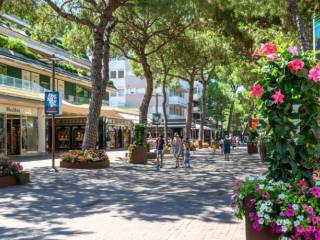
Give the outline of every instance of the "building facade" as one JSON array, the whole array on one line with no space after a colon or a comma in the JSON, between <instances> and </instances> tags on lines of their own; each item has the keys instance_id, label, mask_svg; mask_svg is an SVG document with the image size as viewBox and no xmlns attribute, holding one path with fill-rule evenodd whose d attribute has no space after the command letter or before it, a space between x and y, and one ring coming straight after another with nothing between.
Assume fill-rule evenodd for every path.
<instances>
[{"instance_id":1,"label":"building facade","mask_svg":"<svg viewBox=\"0 0 320 240\"><path fill-rule=\"evenodd\" d=\"M131 70L130 62L126 59L110 59L110 77L118 91L111 93L110 98L110 105L112 106L130 108L139 108L146 90L146 81L143 77L137 76ZM168 133L172 136L176 132L182 135L185 127L188 101L188 91L189 87L187 82L180 80L175 88L166 88L167 100L166 110L168 117L168 125L170 132ZM153 96L150 102L148 113L148 117L151 121L153 114L157 112L161 114L161 123L159 126L159 132L161 132L163 128L163 110L162 106L163 98L161 86L154 89ZM195 107L201 98L202 85L196 81L195 85L194 102ZM194 107L194 111L195 115L194 116L199 118L199 108ZM155 136L156 126L153 125L150 129L151 134ZM158 106L157 103L157 99L156 95L158 95ZM194 121L196 121L195 117Z\"/></svg>"},{"instance_id":2,"label":"building facade","mask_svg":"<svg viewBox=\"0 0 320 240\"><path fill-rule=\"evenodd\" d=\"M56 117L54 131L57 150L77 149L81 148L91 95L91 79L88 74L91 64L89 60L80 58L71 54L63 49L31 39L22 30L13 28L1 22L0 27L0 154L11 155L22 155L43 153L51 150L51 128L52 124L51 117L44 114L44 92L55 90L59 92L62 97L62 114ZM121 122L121 127L132 127L132 121L121 115L121 110L108 107L109 93L115 90L114 86L109 84L106 91L98 127L99 133L97 141L100 148L106 148L108 140L108 123L112 121L117 127ZM53 55L57 60L55 71L55 80L52 79L52 63L43 60L48 59ZM28 49L22 51L18 48L8 49L9 41L18 43Z\"/></svg>"}]
</instances>

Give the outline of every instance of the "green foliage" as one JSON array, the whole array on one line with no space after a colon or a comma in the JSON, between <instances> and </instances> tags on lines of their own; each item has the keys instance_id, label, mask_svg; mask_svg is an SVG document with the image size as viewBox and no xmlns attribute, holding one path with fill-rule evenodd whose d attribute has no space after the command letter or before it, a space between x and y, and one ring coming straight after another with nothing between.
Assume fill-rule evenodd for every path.
<instances>
[{"instance_id":1,"label":"green foliage","mask_svg":"<svg viewBox=\"0 0 320 240\"><path fill-rule=\"evenodd\" d=\"M136 124L134 128L134 144L137 145L144 145L146 133L146 126L143 124Z\"/></svg>"},{"instance_id":2,"label":"green foliage","mask_svg":"<svg viewBox=\"0 0 320 240\"><path fill-rule=\"evenodd\" d=\"M258 137L259 135L256 129L254 128L249 128L248 133L248 143L251 144L257 144Z\"/></svg>"},{"instance_id":3,"label":"green foliage","mask_svg":"<svg viewBox=\"0 0 320 240\"><path fill-rule=\"evenodd\" d=\"M260 101L258 101L260 113L263 119L267 120L267 126L265 134L266 156L266 160L270 162L270 166L269 170L272 177L285 180L294 177L310 179L313 168L317 167L317 159L319 159L319 136L320 131L319 118L320 105L319 100L320 85L312 81L308 78L308 71L315 66L315 60L313 55L307 54L299 54L296 56L291 56L286 48L289 46L281 46L277 52L278 56L275 61L267 61L265 57L258 59L261 66L258 70L259 75L257 77L264 90ZM300 71L294 71L289 69L288 62L294 59L301 59L304 63L304 68ZM284 97L284 102L279 104L273 103L272 96L280 89Z\"/></svg>"}]
</instances>

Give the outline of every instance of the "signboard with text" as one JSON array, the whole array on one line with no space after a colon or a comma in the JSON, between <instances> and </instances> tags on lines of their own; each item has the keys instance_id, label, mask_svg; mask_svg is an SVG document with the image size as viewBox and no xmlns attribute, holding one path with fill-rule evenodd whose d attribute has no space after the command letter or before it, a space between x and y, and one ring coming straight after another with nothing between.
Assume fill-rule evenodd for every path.
<instances>
[{"instance_id":1,"label":"signboard with text","mask_svg":"<svg viewBox=\"0 0 320 240\"><path fill-rule=\"evenodd\" d=\"M54 115L62 113L61 112L61 100L59 94L59 92L55 91L51 91L53 92L45 92L45 114L50 114Z\"/></svg>"}]
</instances>

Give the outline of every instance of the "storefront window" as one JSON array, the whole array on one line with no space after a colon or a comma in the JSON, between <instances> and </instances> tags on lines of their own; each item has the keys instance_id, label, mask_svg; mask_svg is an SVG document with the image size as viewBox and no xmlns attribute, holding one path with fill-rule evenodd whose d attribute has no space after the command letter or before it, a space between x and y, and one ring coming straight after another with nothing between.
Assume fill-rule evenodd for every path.
<instances>
[{"instance_id":1,"label":"storefront window","mask_svg":"<svg viewBox=\"0 0 320 240\"><path fill-rule=\"evenodd\" d=\"M22 129L21 127L22 133L21 131L22 137L22 149L26 151L38 151L38 118L36 117L31 117L27 116L29 117L22 117Z\"/></svg>"}]
</instances>

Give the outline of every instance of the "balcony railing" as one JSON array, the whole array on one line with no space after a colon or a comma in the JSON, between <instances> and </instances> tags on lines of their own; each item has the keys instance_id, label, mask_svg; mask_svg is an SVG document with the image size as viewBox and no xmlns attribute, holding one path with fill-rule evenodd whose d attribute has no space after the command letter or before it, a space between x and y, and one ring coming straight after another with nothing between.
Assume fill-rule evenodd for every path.
<instances>
[{"instance_id":1,"label":"balcony railing","mask_svg":"<svg viewBox=\"0 0 320 240\"><path fill-rule=\"evenodd\" d=\"M32 81L21 79L0 74L0 86L24 91L25 92L37 93L40 94L50 90L43 87L39 85L39 84ZM79 105L84 104L89 104L90 100L91 99L87 97L83 97L68 95L64 95L62 92L62 98L66 101L70 103ZM103 105L107 106L109 105L109 101L107 100L103 100L102 103Z\"/></svg>"},{"instance_id":2,"label":"balcony railing","mask_svg":"<svg viewBox=\"0 0 320 240\"><path fill-rule=\"evenodd\" d=\"M8 76L0 74L0 86L12 88L22 90L29 92L36 93L43 93L49 90L44 88L37 83L30 81Z\"/></svg>"},{"instance_id":3,"label":"balcony railing","mask_svg":"<svg viewBox=\"0 0 320 240\"><path fill-rule=\"evenodd\" d=\"M169 102L168 100L169 104L179 105L186 106L187 106L187 100L182 97L178 96L170 96L169 98Z\"/></svg>"}]
</instances>

